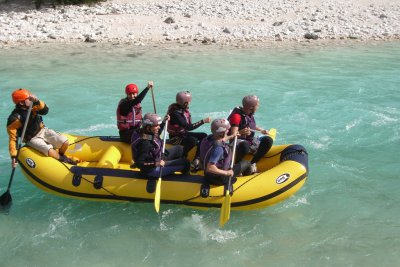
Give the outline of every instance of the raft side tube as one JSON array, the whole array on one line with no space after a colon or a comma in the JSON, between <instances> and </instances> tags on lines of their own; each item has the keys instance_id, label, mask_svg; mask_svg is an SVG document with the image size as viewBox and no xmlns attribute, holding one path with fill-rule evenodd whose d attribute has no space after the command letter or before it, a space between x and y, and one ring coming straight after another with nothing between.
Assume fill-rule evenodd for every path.
<instances>
[{"instance_id":1,"label":"raft side tube","mask_svg":"<svg viewBox=\"0 0 400 267\"><path fill-rule=\"evenodd\" d=\"M300 145L295 144L287 147L281 152L280 162L287 161L285 160L290 160L295 161L301 164L306 168L308 174L309 169L308 166L308 153L304 147Z\"/></svg>"}]
</instances>

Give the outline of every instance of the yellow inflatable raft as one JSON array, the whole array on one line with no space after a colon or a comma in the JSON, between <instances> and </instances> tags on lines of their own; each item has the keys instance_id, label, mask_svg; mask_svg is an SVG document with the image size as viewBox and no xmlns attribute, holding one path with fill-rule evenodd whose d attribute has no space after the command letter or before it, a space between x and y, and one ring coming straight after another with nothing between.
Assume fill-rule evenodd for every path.
<instances>
[{"instance_id":1,"label":"yellow inflatable raft","mask_svg":"<svg viewBox=\"0 0 400 267\"><path fill-rule=\"evenodd\" d=\"M75 166L60 162L50 157L46 157L31 148L25 146L21 149L18 160L24 174L34 185L50 193L77 198L104 201L154 202L156 180L150 180L141 174L138 169L131 169L131 151L130 146L119 141L118 137L91 137L67 135L71 145L66 154L81 160L79 164ZM287 198L299 190L305 182L308 176L308 160L307 153L301 145L279 145L272 147L265 157L256 164L260 173L248 176L238 177L237 181L233 186L233 194L231 198L231 207L235 210L246 210L262 208L279 202ZM161 203L172 204L180 204L198 208L220 207L224 199L224 187L207 184L203 176L203 171L188 175L176 174L162 178Z\"/></svg>"}]
</instances>

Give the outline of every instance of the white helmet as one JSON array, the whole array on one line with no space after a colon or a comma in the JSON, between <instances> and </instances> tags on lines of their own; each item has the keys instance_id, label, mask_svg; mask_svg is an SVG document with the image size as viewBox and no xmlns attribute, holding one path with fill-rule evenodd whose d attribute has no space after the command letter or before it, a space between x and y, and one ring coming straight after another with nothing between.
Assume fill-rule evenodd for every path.
<instances>
[{"instance_id":1,"label":"white helmet","mask_svg":"<svg viewBox=\"0 0 400 267\"><path fill-rule=\"evenodd\" d=\"M180 105L180 106L184 106L185 103L190 103L192 98L191 93L188 91L180 91L182 92L178 92L176 96L176 103Z\"/></svg>"},{"instance_id":2,"label":"white helmet","mask_svg":"<svg viewBox=\"0 0 400 267\"><path fill-rule=\"evenodd\" d=\"M229 121L225 119L216 119L212 121L211 126L211 130L214 135L217 135L221 133L224 133L229 130L231 126L230 125Z\"/></svg>"},{"instance_id":3,"label":"white helmet","mask_svg":"<svg viewBox=\"0 0 400 267\"><path fill-rule=\"evenodd\" d=\"M161 117L154 113L146 113L143 118L143 126L156 126L161 124L162 122L162 121Z\"/></svg>"},{"instance_id":4,"label":"white helmet","mask_svg":"<svg viewBox=\"0 0 400 267\"><path fill-rule=\"evenodd\" d=\"M259 98L255 95L247 95L249 96L245 96L242 100L242 103L243 107L247 109L250 108L257 106L259 103Z\"/></svg>"}]
</instances>

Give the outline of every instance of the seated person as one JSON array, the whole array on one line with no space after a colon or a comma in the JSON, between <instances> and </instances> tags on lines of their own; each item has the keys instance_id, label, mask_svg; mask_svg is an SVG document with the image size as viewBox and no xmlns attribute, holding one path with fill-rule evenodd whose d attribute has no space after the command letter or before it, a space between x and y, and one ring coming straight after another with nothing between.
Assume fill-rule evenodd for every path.
<instances>
[{"instance_id":1,"label":"seated person","mask_svg":"<svg viewBox=\"0 0 400 267\"><path fill-rule=\"evenodd\" d=\"M147 86L139 95L139 90L137 84L128 84L125 89L126 97L119 101L116 113L117 117L117 126L119 130L119 134L121 141L130 144L132 138L133 132L138 130L140 128L142 117L142 110L141 103L148 91L153 89L153 81L149 81Z\"/></svg>"},{"instance_id":2,"label":"seated person","mask_svg":"<svg viewBox=\"0 0 400 267\"><path fill-rule=\"evenodd\" d=\"M243 106L234 108L228 118L229 121L232 127L230 131L231 136L240 133L237 145L237 162L242 160L245 155L249 153L255 154L251 160L251 165L249 169L246 173L251 174L258 172L256 164L269 151L273 144L273 140L270 136L266 135L258 138L260 139L255 138L255 130L259 131L263 134L268 134L268 131L257 126L255 120L254 115L259 106L259 98L254 95L248 95L243 98L242 101Z\"/></svg>"},{"instance_id":3,"label":"seated person","mask_svg":"<svg viewBox=\"0 0 400 267\"><path fill-rule=\"evenodd\" d=\"M205 177L210 184L224 185L228 183L230 177L232 177L232 184L236 181L235 177L251 166L248 161L242 161L234 165L232 170L230 167L232 160L232 152L227 141L233 137L231 136L227 136L230 126L229 122L225 119L215 119L211 124L211 128L212 134L202 140L200 147L200 159L204 169Z\"/></svg>"},{"instance_id":4,"label":"seated person","mask_svg":"<svg viewBox=\"0 0 400 267\"><path fill-rule=\"evenodd\" d=\"M162 167L162 175L164 176L172 174L178 171L183 173L181 174L187 174L190 169L190 162L186 159L182 158L182 146L174 146L165 150L165 158L163 158L162 151L163 142L160 135L165 125L165 119L162 123L161 117L153 113L148 113L144 115L141 128L138 132L134 132L132 139L132 153L136 166L140 169L142 173L152 178L158 178Z\"/></svg>"},{"instance_id":5,"label":"seated person","mask_svg":"<svg viewBox=\"0 0 400 267\"><path fill-rule=\"evenodd\" d=\"M189 110L189 106L191 102L192 97L189 91L183 91L176 94L176 103L172 103L169 107L167 112L171 119L168 125L167 129L170 136L169 143L175 145L179 145L183 146L183 156L187 157L188 152L195 146L197 146L195 156L193 162L193 166L195 172L199 169L199 147L201 140L207 136L207 134L202 132L191 132L196 129L205 123L209 123L212 119L209 117L205 118L195 123L192 123L191 118L191 114Z\"/></svg>"},{"instance_id":6,"label":"seated person","mask_svg":"<svg viewBox=\"0 0 400 267\"><path fill-rule=\"evenodd\" d=\"M46 127L43 122L42 116L46 115L49 110L48 106L42 101L25 89L17 89L12 94L12 99L15 104L15 108L10 115L7 122L7 130L9 137L9 150L11 158L11 164L14 169L17 165L17 161L16 157L17 153L17 140L22 134L23 126L26 120L28 120L28 122L24 138L21 142L26 142L27 145L35 149L43 154L54 158L62 162L74 165L76 165L76 161L69 158L64 154L69 146L68 138L55 131ZM32 103L31 113L27 119L29 108Z\"/></svg>"}]
</instances>

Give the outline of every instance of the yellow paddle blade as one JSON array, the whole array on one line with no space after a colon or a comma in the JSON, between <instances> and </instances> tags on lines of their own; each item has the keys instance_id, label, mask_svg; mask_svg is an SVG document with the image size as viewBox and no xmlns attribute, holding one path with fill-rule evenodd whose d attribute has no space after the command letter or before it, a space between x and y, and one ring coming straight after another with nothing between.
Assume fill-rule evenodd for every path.
<instances>
[{"instance_id":1,"label":"yellow paddle blade","mask_svg":"<svg viewBox=\"0 0 400 267\"><path fill-rule=\"evenodd\" d=\"M269 131L269 134L268 134L275 142L277 131L275 128L271 128Z\"/></svg>"},{"instance_id":2,"label":"yellow paddle blade","mask_svg":"<svg viewBox=\"0 0 400 267\"><path fill-rule=\"evenodd\" d=\"M231 197L228 189L227 191L226 189L225 198L222 204L220 214L220 227L223 227L226 222L230 219L231 198Z\"/></svg>"},{"instance_id":3,"label":"yellow paddle blade","mask_svg":"<svg viewBox=\"0 0 400 267\"><path fill-rule=\"evenodd\" d=\"M161 177L160 177L157 182L156 187L154 203L155 209L158 214L160 207L161 186L161 181L162 183Z\"/></svg>"}]
</instances>

